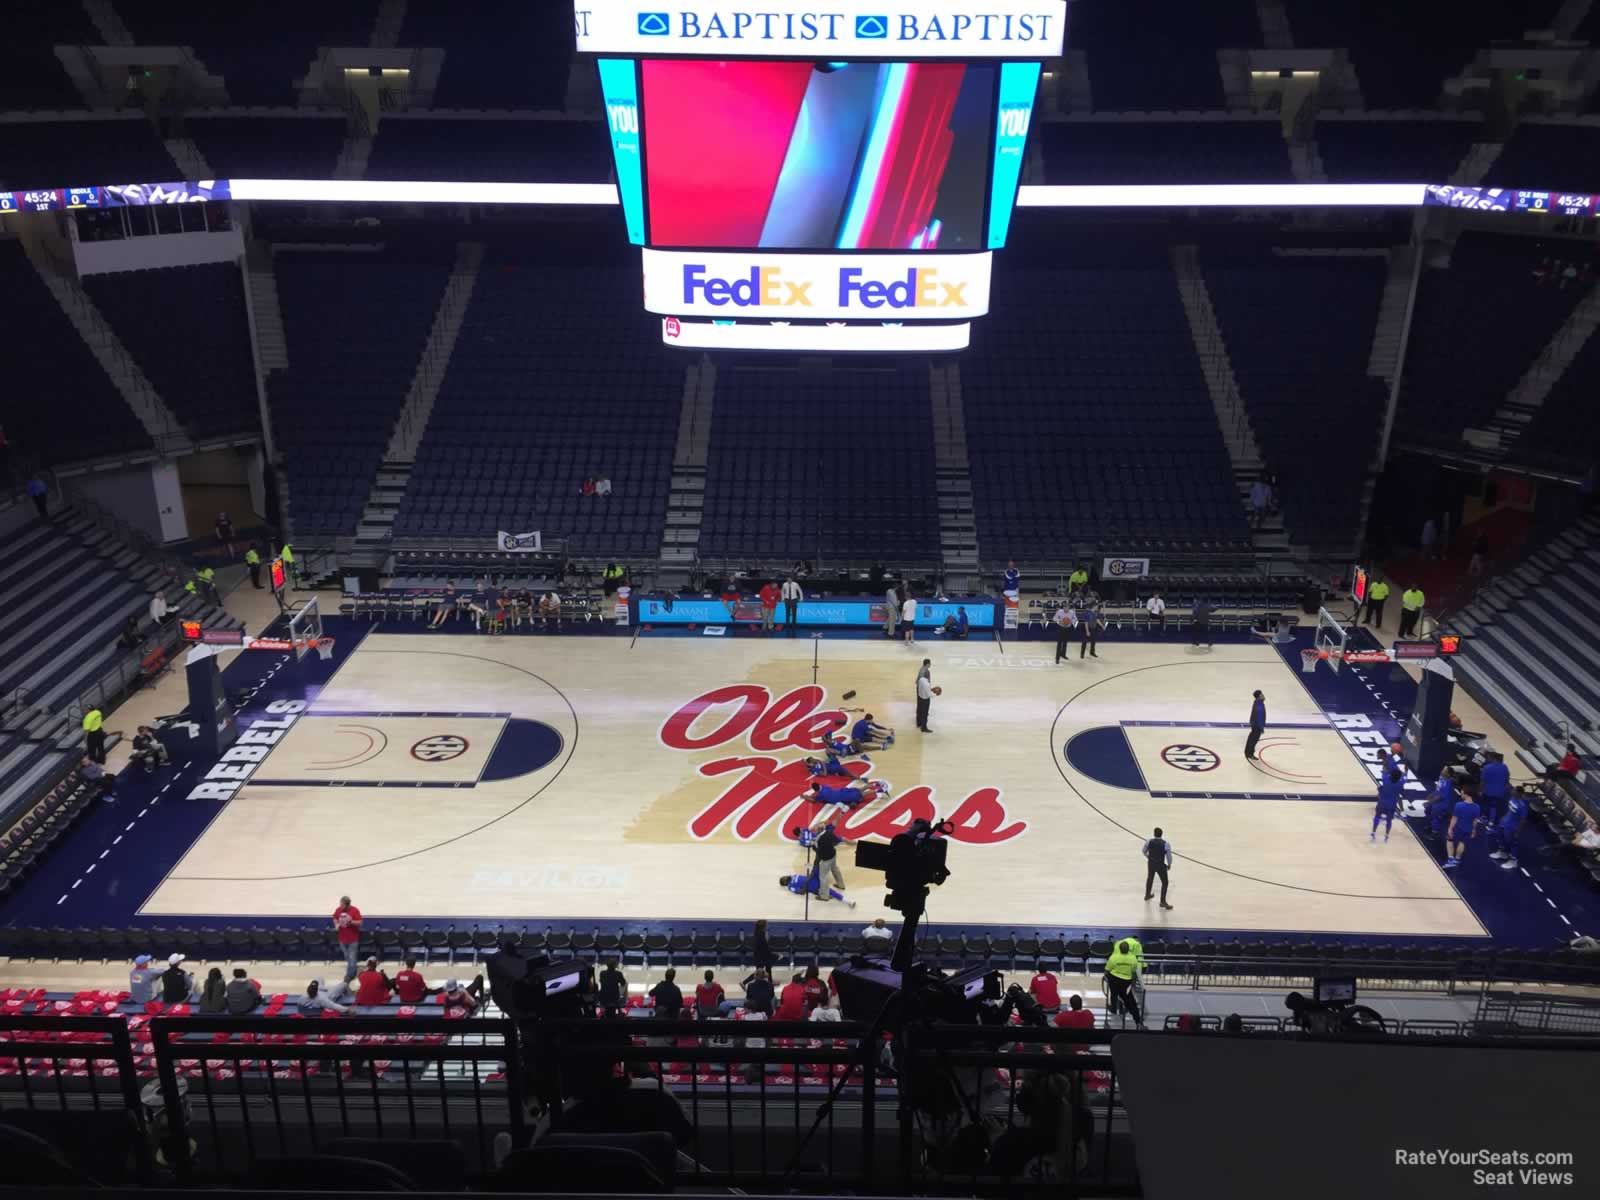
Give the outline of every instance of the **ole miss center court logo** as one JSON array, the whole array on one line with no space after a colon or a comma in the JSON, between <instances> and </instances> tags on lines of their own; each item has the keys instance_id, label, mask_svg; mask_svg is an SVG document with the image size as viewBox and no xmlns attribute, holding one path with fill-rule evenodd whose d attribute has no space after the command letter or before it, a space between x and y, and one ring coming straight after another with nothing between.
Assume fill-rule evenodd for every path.
<instances>
[{"instance_id":1,"label":"ole miss center court logo","mask_svg":"<svg viewBox=\"0 0 1600 1200\"><path fill-rule=\"evenodd\" d=\"M681 752L727 751L698 765L697 774L722 784L722 792L692 816L687 824L692 837L702 841L727 828L741 841L751 840L776 824L783 838L793 839L793 829L813 823L820 807L803 797L813 781L803 759L820 752L825 736L846 713L823 706L826 691L817 685L803 686L774 698L767 688L756 684L736 684L713 689L683 704L666 719L658 733L662 745ZM975 790L954 806L936 803L931 787L897 788L890 799L857 806L839 821L839 832L847 839L870 837L889 839L906 830L914 820L941 817L953 823L950 840L971 845L990 845L1012 840L1027 831L1027 822L1010 819L999 788L986 787ZM853 779L866 779L874 765L851 758L844 765Z\"/></svg>"},{"instance_id":2,"label":"ole miss center court logo","mask_svg":"<svg viewBox=\"0 0 1600 1200\"><path fill-rule=\"evenodd\" d=\"M1216 769L1220 764L1220 758L1214 751L1199 745L1181 743L1165 747L1161 752L1160 756L1163 762L1177 769L1190 772L1208 772Z\"/></svg>"}]
</instances>

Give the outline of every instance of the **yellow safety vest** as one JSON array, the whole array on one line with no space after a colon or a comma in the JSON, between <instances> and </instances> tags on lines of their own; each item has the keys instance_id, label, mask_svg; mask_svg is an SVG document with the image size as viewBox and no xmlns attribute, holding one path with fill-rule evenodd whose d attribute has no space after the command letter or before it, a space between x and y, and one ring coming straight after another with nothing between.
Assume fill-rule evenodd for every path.
<instances>
[{"instance_id":1,"label":"yellow safety vest","mask_svg":"<svg viewBox=\"0 0 1600 1200\"><path fill-rule=\"evenodd\" d=\"M1424 604L1425 599L1424 594L1420 589L1411 589L1402 594L1402 606L1408 610L1419 610Z\"/></svg>"},{"instance_id":2,"label":"yellow safety vest","mask_svg":"<svg viewBox=\"0 0 1600 1200\"><path fill-rule=\"evenodd\" d=\"M259 565L261 560L257 551L253 548L246 551L244 558L245 563L252 566Z\"/></svg>"},{"instance_id":3,"label":"yellow safety vest","mask_svg":"<svg viewBox=\"0 0 1600 1200\"><path fill-rule=\"evenodd\" d=\"M1106 973L1120 979L1129 980L1133 979L1139 967L1139 958L1133 953L1124 954L1119 950L1114 950L1106 965Z\"/></svg>"},{"instance_id":4,"label":"yellow safety vest","mask_svg":"<svg viewBox=\"0 0 1600 1200\"><path fill-rule=\"evenodd\" d=\"M1390 586L1386 583L1376 583L1371 586L1369 593L1369 597L1375 601L1382 601L1386 600L1390 592Z\"/></svg>"},{"instance_id":5,"label":"yellow safety vest","mask_svg":"<svg viewBox=\"0 0 1600 1200\"><path fill-rule=\"evenodd\" d=\"M98 731L103 727L103 713L98 709L92 709L83 717L82 728L86 733Z\"/></svg>"},{"instance_id":6,"label":"yellow safety vest","mask_svg":"<svg viewBox=\"0 0 1600 1200\"><path fill-rule=\"evenodd\" d=\"M285 543L280 556L286 564L293 564L294 560L294 556L292 548L289 544Z\"/></svg>"},{"instance_id":7,"label":"yellow safety vest","mask_svg":"<svg viewBox=\"0 0 1600 1200\"><path fill-rule=\"evenodd\" d=\"M207 567L198 572L198 577L200 581L208 584L213 581L215 572L212 568Z\"/></svg>"}]
</instances>

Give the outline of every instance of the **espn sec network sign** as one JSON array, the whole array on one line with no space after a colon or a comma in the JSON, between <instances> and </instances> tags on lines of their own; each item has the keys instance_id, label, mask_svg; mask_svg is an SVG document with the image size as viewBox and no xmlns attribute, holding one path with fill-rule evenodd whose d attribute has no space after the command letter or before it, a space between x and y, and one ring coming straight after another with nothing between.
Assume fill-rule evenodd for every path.
<instances>
[{"instance_id":1,"label":"espn sec network sign","mask_svg":"<svg viewBox=\"0 0 1600 1200\"><path fill-rule=\"evenodd\" d=\"M1037 60L1062 54L1066 19L1066 0L846 0L830 3L813 0L748 0L744 3L680 3L580 0L574 5L576 45L578 52L643 56L700 56L724 59L747 57L933 58Z\"/></svg>"},{"instance_id":2,"label":"espn sec network sign","mask_svg":"<svg viewBox=\"0 0 1600 1200\"><path fill-rule=\"evenodd\" d=\"M644 249L643 254L644 303L648 311L664 315L729 319L775 320L962 321L988 313L992 253L937 255L923 254L775 254L758 251L705 253Z\"/></svg>"}]
</instances>

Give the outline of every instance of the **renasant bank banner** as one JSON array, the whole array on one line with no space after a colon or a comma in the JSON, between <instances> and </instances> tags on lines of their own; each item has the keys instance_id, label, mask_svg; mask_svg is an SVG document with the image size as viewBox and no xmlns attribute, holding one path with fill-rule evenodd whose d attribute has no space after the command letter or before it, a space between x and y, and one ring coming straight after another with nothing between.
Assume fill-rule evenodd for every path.
<instances>
[{"instance_id":1,"label":"renasant bank banner","mask_svg":"<svg viewBox=\"0 0 1600 1200\"><path fill-rule=\"evenodd\" d=\"M1037 60L1062 54L1067 14L1065 0L834 0L749 0L743 3L662 3L657 0L577 0L574 6L576 48L579 52L636 56L692 56L722 59L783 57L905 60L929 58Z\"/></svg>"},{"instance_id":2,"label":"renasant bank banner","mask_svg":"<svg viewBox=\"0 0 1600 1200\"><path fill-rule=\"evenodd\" d=\"M788 254L764 252L686 252L643 249L644 298L646 310L667 316L737 319L785 320L962 321L988 313L992 254Z\"/></svg>"}]
</instances>

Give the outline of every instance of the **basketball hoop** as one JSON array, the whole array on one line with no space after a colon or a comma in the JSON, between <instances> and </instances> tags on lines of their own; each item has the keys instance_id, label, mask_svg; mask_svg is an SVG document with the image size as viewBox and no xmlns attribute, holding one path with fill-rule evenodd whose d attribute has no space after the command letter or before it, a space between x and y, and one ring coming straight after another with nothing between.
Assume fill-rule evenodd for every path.
<instances>
[{"instance_id":1,"label":"basketball hoop","mask_svg":"<svg viewBox=\"0 0 1600 1200\"><path fill-rule=\"evenodd\" d=\"M1318 661L1324 656L1323 652L1312 648L1302 649L1302 672L1310 674L1315 672Z\"/></svg>"}]
</instances>

